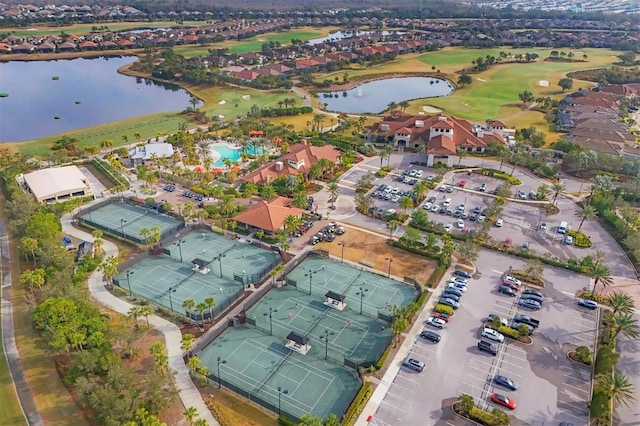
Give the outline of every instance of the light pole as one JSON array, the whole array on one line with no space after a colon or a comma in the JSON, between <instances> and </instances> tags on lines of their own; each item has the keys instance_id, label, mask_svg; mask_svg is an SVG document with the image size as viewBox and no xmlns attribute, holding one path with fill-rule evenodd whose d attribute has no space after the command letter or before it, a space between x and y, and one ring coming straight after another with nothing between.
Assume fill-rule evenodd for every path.
<instances>
[{"instance_id":1,"label":"light pole","mask_svg":"<svg viewBox=\"0 0 640 426\"><path fill-rule=\"evenodd\" d=\"M126 272L126 276L128 284L129 290L131 296L133 295L131 290L130 279L130 275L133 275L134 273L134 271L127 270Z\"/></svg>"},{"instance_id":2,"label":"light pole","mask_svg":"<svg viewBox=\"0 0 640 426\"><path fill-rule=\"evenodd\" d=\"M226 360L222 360L221 357L217 357L217 362L218 380L218 389L222 388L221 387L221 382L220 369L220 365L222 364L226 364L227 361Z\"/></svg>"},{"instance_id":3,"label":"light pole","mask_svg":"<svg viewBox=\"0 0 640 426\"><path fill-rule=\"evenodd\" d=\"M212 259L215 261L219 261L219 270L220 278L222 278L222 258L226 257L226 255L222 253L220 253Z\"/></svg>"},{"instance_id":4,"label":"light pole","mask_svg":"<svg viewBox=\"0 0 640 426\"><path fill-rule=\"evenodd\" d=\"M168 296L169 294L170 308L173 313L173 309L172 300L171 294L176 292L177 290L173 288L170 288L169 291Z\"/></svg>"},{"instance_id":5,"label":"light pole","mask_svg":"<svg viewBox=\"0 0 640 426\"><path fill-rule=\"evenodd\" d=\"M391 264L393 263L393 259L389 257L390 258L384 258L389 262L388 269L388 278L390 278L391 270Z\"/></svg>"},{"instance_id":6,"label":"light pole","mask_svg":"<svg viewBox=\"0 0 640 426\"><path fill-rule=\"evenodd\" d=\"M345 244L344 242L340 242L336 245L341 246L341 263L345 262L344 261L344 254Z\"/></svg>"},{"instance_id":7,"label":"light pole","mask_svg":"<svg viewBox=\"0 0 640 426\"><path fill-rule=\"evenodd\" d=\"M268 316L270 324L270 335L273 335L273 326L272 322L273 314L276 313L277 313L277 309L271 308L270 306L268 314L267 312L262 315L267 316Z\"/></svg>"},{"instance_id":8,"label":"light pole","mask_svg":"<svg viewBox=\"0 0 640 426\"><path fill-rule=\"evenodd\" d=\"M281 414L281 395L284 394L288 394L288 390L284 389L283 390L280 386L277 388L278 392L278 416L282 415Z\"/></svg>"},{"instance_id":9,"label":"light pole","mask_svg":"<svg viewBox=\"0 0 640 426\"><path fill-rule=\"evenodd\" d=\"M128 221L124 219L120 219L121 227L122 237L125 238L124 227L124 223L125 223Z\"/></svg>"},{"instance_id":10,"label":"light pole","mask_svg":"<svg viewBox=\"0 0 640 426\"><path fill-rule=\"evenodd\" d=\"M181 247L182 243L186 242L184 241L186 240L179 240L176 244L179 249L180 259L181 264L183 261L183 257Z\"/></svg>"},{"instance_id":11,"label":"light pole","mask_svg":"<svg viewBox=\"0 0 640 426\"><path fill-rule=\"evenodd\" d=\"M324 339L325 343L325 355L324 359L327 360L328 354L328 344L329 336L336 334L334 332L327 329L326 328L324 332L321 336L320 334L320 340Z\"/></svg>"},{"instance_id":12,"label":"light pole","mask_svg":"<svg viewBox=\"0 0 640 426\"><path fill-rule=\"evenodd\" d=\"M320 270L324 270L324 264L321 268L315 271L309 270L308 273L305 274L305 277L309 276L309 295L313 294L312 293L312 276L319 272Z\"/></svg>"},{"instance_id":13,"label":"light pole","mask_svg":"<svg viewBox=\"0 0 640 426\"><path fill-rule=\"evenodd\" d=\"M368 292L368 290L367 288L359 287L359 292L357 293L356 294L360 296L360 314L362 314L363 303L363 299L366 292Z\"/></svg>"}]
</instances>

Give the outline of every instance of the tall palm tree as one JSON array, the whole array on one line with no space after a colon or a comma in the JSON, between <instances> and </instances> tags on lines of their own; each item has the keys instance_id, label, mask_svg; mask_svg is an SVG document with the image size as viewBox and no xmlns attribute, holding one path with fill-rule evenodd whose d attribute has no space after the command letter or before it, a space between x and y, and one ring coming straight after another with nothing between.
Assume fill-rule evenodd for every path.
<instances>
[{"instance_id":1,"label":"tall palm tree","mask_svg":"<svg viewBox=\"0 0 640 426\"><path fill-rule=\"evenodd\" d=\"M389 238L391 239L395 231L401 224L402 223L397 220L389 220L386 225L387 229L389 229Z\"/></svg>"},{"instance_id":2,"label":"tall palm tree","mask_svg":"<svg viewBox=\"0 0 640 426\"><path fill-rule=\"evenodd\" d=\"M190 298L183 301L182 306L185 310L190 321L191 322L193 323L193 319L191 315L192 310L195 308L196 304L195 300Z\"/></svg>"},{"instance_id":3,"label":"tall palm tree","mask_svg":"<svg viewBox=\"0 0 640 426\"><path fill-rule=\"evenodd\" d=\"M429 187L426 181L422 180L421 180L417 183L416 183L413 190L416 195L417 202L420 203L425 198L426 194L429 190Z\"/></svg>"},{"instance_id":4,"label":"tall palm tree","mask_svg":"<svg viewBox=\"0 0 640 426\"><path fill-rule=\"evenodd\" d=\"M625 313L617 312L619 313L606 315L605 324L611 328L613 332L613 341L621 334L630 339L635 339L640 336L640 331L638 327L638 320L634 318L633 313Z\"/></svg>"},{"instance_id":5,"label":"tall palm tree","mask_svg":"<svg viewBox=\"0 0 640 426\"><path fill-rule=\"evenodd\" d=\"M205 306L206 305L210 315L210 321L213 322L213 309L216 305L216 301L214 297L213 296L209 296L204 299Z\"/></svg>"},{"instance_id":6,"label":"tall palm tree","mask_svg":"<svg viewBox=\"0 0 640 426\"><path fill-rule=\"evenodd\" d=\"M593 292L595 295L597 286L600 282L603 286L603 289L613 284L613 280L610 269L607 265L600 263L594 265L591 269L591 275L594 279L594 285Z\"/></svg>"},{"instance_id":7,"label":"tall palm tree","mask_svg":"<svg viewBox=\"0 0 640 426\"><path fill-rule=\"evenodd\" d=\"M458 148L457 151L458 156L459 158L459 162L458 167L459 165L460 167L462 158L466 156L468 152L466 149L462 148Z\"/></svg>"},{"instance_id":8,"label":"tall palm tree","mask_svg":"<svg viewBox=\"0 0 640 426\"><path fill-rule=\"evenodd\" d=\"M612 375L608 374L604 374L601 376L599 381L601 385L607 389L607 393L610 399L612 399L616 405L622 404L631 407L631 402L635 400L634 395L634 389L632 384L627 377L615 371Z\"/></svg>"},{"instance_id":9,"label":"tall palm tree","mask_svg":"<svg viewBox=\"0 0 640 426\"><path fill-rule=\"evenodd\" d=\"M381 163L380 167L382 168L383 166L383 161L386 157L388 160L388 165L389 167L391 153L393 153L394 149L392 146L387 145L383 147L383 148L380 155L381 157Z\"/></svg>"},{"instance_id":10,"label":"tall palm tree","mask_svg":"<svg viewBox=\"0 0 640 426\"><path fill-rule=\"evenodd\" d=\"M405 196L404 196L400 198L399 203L400 207L403 209L403 213L406 213L407 210L414 207L414 202L412 198Z\"/></svg>"},{"instance_id":11,"label":"tall palm tree","mask_svg":"<svg viewBox=\"0 0 640 426\"><path fill-rule=\"evenodd\" d=\"M308 202L306 195L302 192L297 192L294 196L291 204L295 207L303 209L307 208Z\"/></svg>"},{"instance_id":12,"label":"tall palm tree","mask_svg":"<svg viewBox=\"0 0 640 426\"><path fill-rule=\"evenodd\" d=\"M618 313L622 313L627 314L633 313L634 307L634 302L632 298L627 294L622 292L614 292L607 297L608 304L612 309L614 315Z\"/></svg>"},{"instance_id":13,"label":"tall palm tree","mask_svg":"<svg viewBox=\"0 0 640 426\"><path fill-rule=\"evenodd\" d=\"M552 204L555 204L558 197L561 193L565 191L565 185L561 182L555 182L551 187L551 191L553 194Z\"/></svg>"},{"instance_id":14,"label":"tall palm tree","mask_svg":"<svg viewBox=\"0 0 640 426\"><path fill-rule=\"evenodd\" d=\"M258 186L252 183L246 183L243 189L243 195L244 197L249 199L250 205L252 202L253 195L254 196L258 194Z\"/></svg>"},{"instance_id":15,"label":"tall palm tree","mask_svg":"<svg viewBox=\"0 0 640 426\"><path fill-rule=\"evenodd\" d=\"M577 231L580 232L582 226L585 221L590 221L596 219L598 215L596 208L589 204L590 205L583 206L585 207L581 210L576 212L577 216L581 217L581 221L579 227Z\"/></svg>"},{"instance_id":16,"label":"tall palm tree","mask_svg":"<svg viewBox=\"0 0 640 426\"><path fill-rule=\"evenodd\" d=\"M140 237L144 239L145 243L145 246L148 246L149 242L148 241L151 234L150 228L144 227L140 229L139 233Z\"/></svg>"},{"instance_id":17,"label":"tall palm tree","mask_svg":"<svg viewBox=\"0 0 640 426\"><path fill-rule=\"evenodd\" d=\"M207 305L205 303L201 302L195 306L195 308L199 313L201 320L201 324L203 328L204 326L204 313L207 309Z\"/></svg>"},{"instance_id":18,"label":"tall palm tree","mask_svg":"<svg viewBox=\"0 0 640 426\"><path fill-rule=\"evenodd\" d=\"M226 195L220 201L218 206L220 214L228 218L232 216L237 210L237 207L235 203L235 197L232 195Z\"/></svg>"},{"instance_id":19,"label":"tall palm tree","mask_svg":"<svg viewBox=\"0 0 640 426\"><path fill-rule=\"evenodd\" d=\"M289 235L301 226L302 222L302 221L299 217L292 215L288 215L284 218L283 223L283 228L285 235Z\"/></svg>"},{"instance_id":20,"label":"tall palm tree","mask_svg":"<svg viewBox=\"0 0 640 426\"><path fill-rule=\"evenodd\" d=\"M337 199L339 192L339 187L336 181L331 181L328 187L330 195L331 209L335 208L335 202Z\"/></svg>"},{"instance_id":21,"label":"tall palm tree","mask_svg":"<svg viewBox=\"0 0 640 426\"><path fill-rule=\"evenodd\" d=\"M266 185L260 188L260 195L264 200L269 201L275 198L277 194L276 193L275 188L271 185Z\"/></svg>"},{"instance_id":22,"label":"tall palm tree","mask_svg":"<svg viewBox=\"0 0 640 426\"><path fill-rule=\"evenodd\" d=\"M403 112L409 105L409 101L405 100L400 102L399 101L398 105L401 109Z\"/></svg>"}]
</instances>

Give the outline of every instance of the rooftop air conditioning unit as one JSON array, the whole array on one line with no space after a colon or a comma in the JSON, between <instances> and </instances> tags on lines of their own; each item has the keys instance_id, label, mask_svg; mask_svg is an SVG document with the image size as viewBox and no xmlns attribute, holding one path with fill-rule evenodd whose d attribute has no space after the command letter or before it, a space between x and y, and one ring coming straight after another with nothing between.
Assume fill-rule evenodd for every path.
<instances>
[{"instance_id":1,"label":"rooftop air conditioning unit","mask_svg":"<svg viewBox=\"0 0 640 426\"><path fill-rule=\"evenodd\" d=\"M424 121L422 120L416 120L415 122L415 126L416 128L420 128L424 127Z\"/></svg>"},{"instance_id":2,"label":"rooftop air conditioning unit","mask_svg":"<svg viewBox=\"0 0 640 426\"><path fill-rule=\"evenodd\" d=\"M389 129L389 125L387 124L381 124L380 129L382 131L388 131Z\"/></svg>"},{"instance_id":3,"label":"rooftop air conditioning unit","mask_svg":"<svg viewBox=\"0 0 640 426\"><path fill-rule=\"evenodd\" d=\"M277 161L275 164L275 170L279 172L283 170L283 162L281 161Z\"/></svg>"}]
</instances>

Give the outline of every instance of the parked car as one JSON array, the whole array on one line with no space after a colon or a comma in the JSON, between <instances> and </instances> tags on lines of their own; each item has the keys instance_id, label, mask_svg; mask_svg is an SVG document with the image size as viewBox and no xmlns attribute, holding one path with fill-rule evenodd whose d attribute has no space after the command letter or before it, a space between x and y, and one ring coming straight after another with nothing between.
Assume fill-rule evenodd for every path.
<instances>
[{"instance_id":1,"label":"parked car","mask_svg":"<svg viewBox=\"0 0 640 426\"><path fill-rule=\"evenodd\" d=\"M467 289L466 286L460 283L454 282L449 282L447 285L447 289L453 289L457 290L461 292L466 292Z\"/></svg>"},{"instance_id":2,"label":"parked car","mask_svg":"<svg viewBox=\"0 0 640 426\"><path fill-rule=\"evenodd\" d=\"M497 227L502 227L504 222L503 223L503 219L500 218L496 220L495 225Z\"/></svg>"},{"instance_id":3,"label":"parked car","mask_svg":"<svg viewBox=\"0 0 640 426\"><path fill-rule=\"evenodd\" d=\"M587 299L579 299L578 301L578 305L589 309L593 310L597 309L599 305L598 304L597 302Z\"/></svg>"},{"instance_id":4,"label":"parked car","mask_svg":"<svg viewBox=\"0 0 640 426\"><path fill-rule=\"evenodd\" d=\"M569 235L566 235L564 239L564 244L569 245L573 245L574 241L573 237Z\"/></svg>"},{"instance_id":5,"label":"parked car","mask_svg":"<svg viewBox=\"0 0 640 426\"><path fill-rule=\"evenodd\" d=\"M492 344L486 341L480 341L477 343L477 347L480 351L489 353L493 355L494 356L496 356L498 352L497 348Z\"/></svg>"},{"instance_id":6,"label":"parked car","mask_svg":"<svg viewBox=\"0 0 640 426\"><path fill-rule=\"evenodd\" d=\"M523 192L524 191L518 190L516 194L519 199L525 200L527 199L527 195Z\"/></svg>"},{"instance_id":7,"label":"parked car","mask_svg":"<svg viewBox=\"0 0 640 426\"><path fill-rule=\"evenodd\" d=\"M522 294L530 294L535 295L542 298L543 296L541 292L537 290L528 288L524 290L523 290Z\"/></svg>"},{"instance_id":8,"label":"parked car","mask_svg":"<svg viewBox=\"0 0 640 426\"><path fill-rule=\"evenodd\" d=\"M449 306L455 310L459 308L459 303L452 299L447 297L441 297L438 303L442 304L446 306Z\"/></svg>"},{"instance_id":9,"label":"parked car","mask_svg":"<svg viewBox=\"0 0 640 426\"><path fill-rule=\"evenodd\" d=\"M503 318L495 314L489 314L484 320L488 322L493 322L495 318L498 318L503 326L507 326L508 324L508 322L506 318Z\"/></svg>"},{"instance_id":10,"label":"parked car","mask_svg":"<svg viewBox=\"0 0 640 426\"><path fill-rule=\"evenodd\" d=\"M467 182L466 180L461 180L463 181L460 181L458 185L460 186L458 187L465 187Z\"/></svg>"},{"instance_id":11,"label":"parked car","mask_svg":"<svg viewBox=\"0 0 640 426\"><path fill-rule=\"evenodd\" d=\"M501 343L503 343L505 338L503 334L500 333L495 330L488 328L484 327L481 333L481 336L488 339Z\"/></svg>"},{"instance_id":12,"label":"parked car","mask_svg":"<svg viewBox=\"0 0 640 426\"><path fill-rule=\"evenodd\" d=\"M338 226L336 229L335 233L338 235L343 235L345 232L345 228L342 226Z\"/></svg>"},{"instance_id":13,"label":"parked car","mask_svg":"<svg viewBox=\"0 0 640 426\"><path fill-rule=\"evenodd\" d=\"M479 223L483 223L485 221L486 217L486 216L482 214L477 217L477 222Z\"/></svg>"},{"instance_id":14,"label":"parked car","mask_svg":"<svg viewBox=\"0 0 640 426\"><path fill-rule=\"evenodd\" d=\"M538 310L542 307L541 306L537 301L526 299L520 299L518 303L520 305L519 306L532 310Z\"/></svg>"},{"instance_id":15,"label":"parked car","mask_svg":"<svg viewBox=\"0 0 640 426\"><path fill-rule=\"evenodd\" d=\"M449 315L443 313L435 312L431 315L435 318L436 318L440 319L446 322L449 322L450 318Z\"/></svg>"},{"instance_id":16,"label":"parked car","mask_svg":"<svg viewBox=\"0 0 640 426\"><path fill-rule=\"evenodd\" d=\"M448 298L458 303L460 302L460 296L459 296L456 294L449 292L446 291L442 293L441 297L444 298Z\"/></svg>"},{"instance_id":17,"label":"parked car","mask_svg":"<svg viewBox=\"0 0 640 426\"><path fill-rule=\"evenodd\" d=\"M530 200L536 200L537 198L537 193L535 191L531 191L528 195Z\"/></svg>"},{"instance_id":18,"label":"parked car","mask_svg":"<svg viewBox=\"0 0 640 426\"><path fill-rule=\"evenodd\" d=\"M462 219L458 219L456 223L456 227L459 229L463 229L464 227L464 221Z\"/></svg>"},{"instance_id":19,"label":"parked car","mask_svg":"<svg viewBox=\"0 0 640 426\"><path fill-rule=\"evenodd\" d=\"M430 341L434 343L438 343L441 339L440 335L432 331L427 330L423 330L419 335L419 337Z\"/></svg>"},{"instance_id":20,"label":"parked car","mask_svg":"<svg viewBox=\"0 0 640 426\"><path fill-rule=\"evenodd\" d=\"M534 330L534 326L533 328L531 325L513 320L509 326L514 329L517 330L519 330L520 326L524 326L527 328L528 332L528 334L532 334Z\"/></svg>"},{"instance_id":21,"label":"parked car","mask_svg":"<svg viewBox=\"0 0 640 426\"><path fill-rule=\"evenodd\" d=\"M472 275L468 272L463 270L457 269L454 271L454 275L468 279L472 278Z\"/></svg>"},{"instance_id":22,"label":"parked car","mask_svg":"<svg viewBox=\"0 0 640 426\"><path fill-rule=\"evenodd\" d=\"M539 327L540 321L531 317L525 315L519 314L514 317L514 321L516 321L522 323L527 324L535 328Z\"/></svg>"},{"instance_id":23,"label":"parked car","mask_svg":"<svg viewBox=\"0 0 640 426\"><path fill-rule=\"evenodd\" d=\"M427 201L431 203L434 203L436 201L436 197L432 196L428 198Z\"/></svg>"},{"instance_id":24,"label":"parked car","mask_svg":"<svg viewBox=\"0 0 640 426\"><path fill-rule=\"evenodd\" d=\"M416 359L412 358L407 358L402 362L402 366L407 368L416 372L421 372L424 370L425 364L422 362Z\"/></svg>"},{"instance_id":25,"label":"parked car","mask_svg":"<svg viewBox=\"0 0 640 426\"><path fill-rule=\"evenodd\" d=\"M541 306L543 303L543 298L533 294L523 294L522 296L521 294L521 299L537 301Z\"/></svg>"},{"instance_id":26,"label":"parked car","mask_svg":"<svg viewBox=\"0 0 640 426\"><path fill-rule=\"evenodd\" d=\"M445 228L444 226L446 232L450 232L453 228L453 225L451 224L447 224L446 226L445 224Z\"/></svg>"},{"instance_id":27,"label":"parked car","mask_svg":"<svg viewBox=\"0 0 640 426\"><path fill-rule=\"evenodd\" d=\"M432 203L431 202L427 202L423 205L423 209L426 210L430 210L432 206Z\"/></svg>"},{"instance_id":28,"label":"parked car","mask_svg":"<svg viewBox=\"0 0 640 426\"><path fill-rule=\"evenodd\" d=\"M516 402L513 400L501 394L493 393L490 398L492 402L502 406L511 410L515 409L516 407Z\"/></svg>"},{"instance_id":29,"label":"parked car","mask_svg":"<svg viewBox=\"0 0 640 426\"><path fill-rule=\"evenodd\" d=\"M514 297L518 294L512 288L506 285L500 285L498 289L499 292L510 296L513 297Z\"/></svg>"},{"instance_id":30,"label":"parked car","mask_svg":"<svg viewBox=\"0 0 640 426\"><path fill-rule=\"evenodd\" d=\"M460 277L461 276L454 276L448 280L451 283L459 283L466 286L468 285L468 279Z\"/></svg>"},{"instance_id":31,"label":"parked car","mask_svg":"<svg viewBox=\"0 0 640 426\"><path fill-rule=\"evenodd\" d=\"M539 226L539 230L544 231L546 231L547 227L547 224L545 223L541 223Z\"/></svg>"},{"instance_id":32,"label":"parked car","mask_svg":"<svg viewBox=\"0 0 640 426\"><path fill-rule=\"evenodd\" d=\"M446 327L446 323L444 320L437 318L433 317L429 317L426 321L426 324L439 329L443 329Z\"/></svg>"},{"instance_id":33,"label":"parked car","mask_svg":"<svg viewBox=\"0 0 640 426\"><path fill-rule=\"evenodd\" d=\"M486 192L487 187L486 183L483 183L479 186L478 191L482 192Z\"/></svg>"},{"instance_id":34,"label":"parked car","mask_svg":"<svg viewBox=\"0 0 640 426\"><path fill-rule=\"evenodd\" d=\"M502 375L496 375L493 380L496 384L506 388L510 390L514 391L518 390L519 386L511 379L506 376Z\"/></svg>"},{"instance_id":35,"label":"parked car","mask_svg":"<svg viewBox=\"0 0 640 426\"><path fill-rule=\"evenodd\" d=\"M515 284L519 286L523 284L522 283L521 280L509 275L508 275L504 277L503 282L505 284Z\"/></svg>"}]
</instances>

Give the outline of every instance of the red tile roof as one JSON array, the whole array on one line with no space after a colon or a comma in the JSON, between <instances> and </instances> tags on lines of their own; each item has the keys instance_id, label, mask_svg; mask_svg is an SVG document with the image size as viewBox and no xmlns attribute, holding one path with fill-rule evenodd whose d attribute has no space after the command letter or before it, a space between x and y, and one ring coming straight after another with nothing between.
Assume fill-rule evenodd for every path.
<instances>
[{"instance_id":1,"label":"red tile roof","mask_svg":"<svg viewBox=\"0 0 640 426\"><path fill-rule=\"evenodd\" d=\"M285 218L290 215L300 216L304 210L290 206L292 200L284 197L277 197L270 201L261 200L257 203L252 205L249 209L235 216L234 221L273 233L279 231L283 226Z\"/></svg>"}]
</instances>

